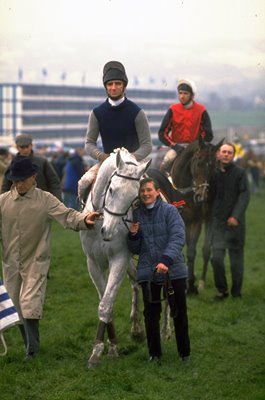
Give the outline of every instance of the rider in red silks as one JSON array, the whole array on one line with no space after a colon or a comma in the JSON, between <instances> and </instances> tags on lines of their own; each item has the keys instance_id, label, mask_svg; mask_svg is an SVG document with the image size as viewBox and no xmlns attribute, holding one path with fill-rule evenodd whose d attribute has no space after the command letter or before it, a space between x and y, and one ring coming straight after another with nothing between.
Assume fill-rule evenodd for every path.
<instances>
[{"instance_id":1,"label":"rider in red silks","mask_svg":"<svg viewBox=\"0 0 265 400\"><path fill-rule=\"evenodd\" d=\"M196 86L190 79L183 79L178 82L177 87L179 102L171 105L163 119L158 133L160 141L165 145L170 147L170 149L166 154L160 166L161 171L165 172L170 168L175 158L188 144L193 142L201 137L206 142L210 142L213 138L213 134L210 117L204 105L195 102L194 99L196 92Z\"/></svg>"}]
</instances>

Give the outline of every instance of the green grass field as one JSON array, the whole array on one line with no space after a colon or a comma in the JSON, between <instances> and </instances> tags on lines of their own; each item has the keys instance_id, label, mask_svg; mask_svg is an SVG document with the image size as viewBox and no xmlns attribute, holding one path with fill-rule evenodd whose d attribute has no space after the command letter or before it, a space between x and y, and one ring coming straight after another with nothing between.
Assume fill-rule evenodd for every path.
<instances>
[{"instance_id":1,"label":"green grass field","mask_svg":"<svg viewBox=\"0 0 265 400\"><path fill-rule=\"evenodd\" d=\"M246 263L243 296L241 300L229 299L217 304L211 300L215 292L210 266L207 279L207 287L199 296L188 298L192 359L188 365L182 366L177 356L175 342L173 338L163 344L163 362L161 366L148 364L146 344L133 342L130 337L130 325L129 316L131 292L128 280L125 280L119 293L114 312L117 332L119 339L120 359L113 360L104 355L100 366L92 370L87 370L85 366L92 347L97 325L97 308L98 300L96 291L88 276L85 258L82 253L78 233L64 230L55 223L53 229L53 256L46 298L44 318L41 322L41 350L37 358L31 363L23 364L24 350L18 330L15 326L4 333L8 346L8 354L0 359L0 400L74 400L97 399L181 400L265 400L265 271L264 267L265 245L264 207L265 193L264 188L261 193L252 197L247 216ZM200 276L201 251L199 246L197 261L197 276Z\"/></svg>"}]
</instances>

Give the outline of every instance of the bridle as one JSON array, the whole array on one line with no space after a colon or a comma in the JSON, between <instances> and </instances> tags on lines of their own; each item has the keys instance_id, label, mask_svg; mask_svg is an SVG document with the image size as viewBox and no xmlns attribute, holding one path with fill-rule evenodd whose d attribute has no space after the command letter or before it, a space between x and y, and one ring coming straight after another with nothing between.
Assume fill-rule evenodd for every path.
<instances>
[{"instance_id":1,"label":"bridle","mask_svg":"<svg viewBox=\"0 0 265 400\"><path fill-rule=\"evenodd\" d=\"M138 195L135 197L127 209L123 212L117 212L112 210L106 206L106 197L112 181L113 177L120 177L118 178L134 181L140 181L141 177L134 177L132 176L119 173L116 171L114 171L110 178L105 191L104 196L102 209L108 213L109 214L113 216L121 217L123 222L127 229L128 229L127 223L130 223L134 221L124 217L128 215L129 210L137 199L138 199ZM132 162L126 162L126 164L128 164L137 165Z\"/></svg>"},{"instance_id":2,"label":"bridle","mask_svg":"<svg viewBox=\"0 0 265 400\"><path fill-rule=\"evenodd\" d=\"M196 194L200 189L202 194L201 198L205 198L206 193L209 188L209 177L208 177L201 183L197 184L195 179L193 179L192 183L190 186L182 188L177 187L173 184L174 189L185 195L185 194L192 193L194 194L193 199L194 202L196 202ZM194 155L195 160L193 160L191 168L193 172L197 170L195 169L198 168L199 153L199 149ZM209 153L204 168L208 171L209 171L211 163L209 157Z\"/></svg>"},{"instance_id":3,"label":"bridle","mask_svg":"<svg viewBox=\"0 0 265 400\"><path fill-rule=\"evenodd\" d=\"M107 194L108 191L113 177L116 176L123 179L135 181L140 181L140 178L138 178L121 174L120 174L115 171L110 178L109 182L106 189L104 198L103 203L103 210L104 210L109 214L115 216L123 217L123 216L127 215L129 208L130 210L131 205L129 206L125 212L121 213L115 212L106 207L105 202ZM132 203L136 200L138 196L136 196Z\"/></svg>"}]
</instances>

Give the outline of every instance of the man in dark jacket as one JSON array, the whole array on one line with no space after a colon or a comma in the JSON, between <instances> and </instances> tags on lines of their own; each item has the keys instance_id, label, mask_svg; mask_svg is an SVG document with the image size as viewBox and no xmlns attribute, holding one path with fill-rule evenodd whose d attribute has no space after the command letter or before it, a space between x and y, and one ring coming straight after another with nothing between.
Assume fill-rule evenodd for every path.
<instances>
[{"instance_id":1,"label":"man in dark jacket","mask_svg":"<svg viewBox=\"0 0 265 400\"><path fill-rule=\"evenodd\" d=\"M34 154L33 149L32 140L32 136L27 134L22 134L17 136L15 141L17 146L18 154L14 157L30 157L33 163L38 166L38 172L36 180L37 187L52 194L60 200L62 200L62 194L61 189L60 180L52 166L46 158ZM2 193L9 191L12 185L12 181L8 180L7 176L9 175L10 171L10 165L6 170L1 190L1 194Z\"/></svg>"},{"instance_id":2,"label":"man in dark jacket","mask_svg":"<svg viewBox=\"0 0 265 400\"><path fill-rule=\"evenodd\" d=\"M173 318L178 352L183 361L188 361L190 353L190 345L188 329L188 321L186 301L186 289L187 269L182 252L185 241L185 228L184 223L177 209L173 205L163 202L160 197L160 190L157 183L151 178L141 179L139 195L141 202L140 206L134 210L133 220L136 221L131 225L128 237L128 246L131 252L139 255L137 270L137 280L141 286L143 295L145 325L150 361L160 362L161 355L160 324L161 308L160 295L163 283L164 283Z\"/></svg>"},{"instance_id":3,"label":"man in dark jacket","mask_svg":"<svg viewBox=\"0 0 265 400\"><path fill-rule=\"evenodd\" d=\"M73 208L79 211L78 192L78 182L85 172L85 168L83 160L84 149L78 148L71 154L70 154L65 166L64 170L63 181L63 190L64 204L68 207Z\"/></svg>"},{"instance_id":4,"label":"man in dark jacket","mask_svg":"<svg viewBox=\"0 0 265 400\"><path fill-rule=\"evenodd\" d=\"M244 257L245 229L245 212L249 202L249 193L247 177L245 170L233 163L235 152L235 146L231 143L226 143L221 146L217 154L219 163L219 167L216 171L212 185L213 206L212 211L212 263L214 275L215 285L218 291L215 300L222 300L228 297L228 286L225 271L224 261L226 248L229 254L232 281L231 296L240 298L243 281Z\"/></svg>"}]
</instances>

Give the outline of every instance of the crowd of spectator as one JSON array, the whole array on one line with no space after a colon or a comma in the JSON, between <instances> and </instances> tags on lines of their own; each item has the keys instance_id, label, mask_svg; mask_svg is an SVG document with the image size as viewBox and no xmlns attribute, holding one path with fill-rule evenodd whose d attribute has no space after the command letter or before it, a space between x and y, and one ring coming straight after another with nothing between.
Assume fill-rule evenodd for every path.
<instances>
[{"instance_id":1,"label":"crowd of spectator","mask_svg":"<svg viewBox=\"0 0 265 400\"><path fill-rule=\"evenodd\" d=\"M1 193L8 191L11 188L12 182L8 180L7 176L11 162L15 157L31 157L33 162L39 166L37 182L36 186L53 194L59 199L63 201L66 206L74 209L79 210L78 191L78 181L82 176L93 164L93 162L87 162L84 149L80 148L53 151L52 153L48 150L35 148L32 137L26 134L18 136L16 140L16 149L4 146L0 148L0 185Z\"/></svg>"}]
</instances>

